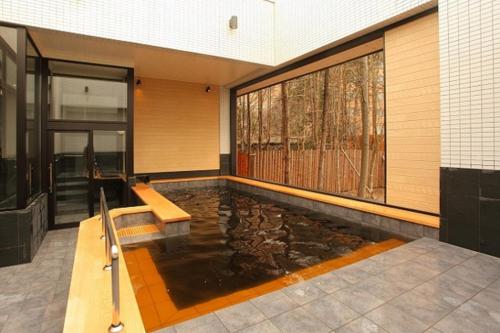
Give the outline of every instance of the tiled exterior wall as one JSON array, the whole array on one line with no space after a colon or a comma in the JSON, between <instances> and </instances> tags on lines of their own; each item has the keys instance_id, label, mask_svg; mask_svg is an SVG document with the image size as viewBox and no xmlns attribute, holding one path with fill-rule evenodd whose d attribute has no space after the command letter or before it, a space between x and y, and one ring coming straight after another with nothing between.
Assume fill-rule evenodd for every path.
<instances>
[{"instance_id":1,"label":"tiled exterior wall","mask_svg":"<svg viewBox=\"0 0 500 333\"><path fill-rule=\"evenodd\" d=\"M125 1L115 0L100 1L100 0L1 0L0 5L0 20L19 24L75 33L79 34L163 47L266 64L273 64L273 3L263 0L219 0L215 1L195 0L129 0ZM237 15L239 19L238 30L229 30L229 20L232 15Z\"/></svg>"},{"instance_id":2,"label":"tiled exterior wall","mask_svg":"<svg viewBox=\"0 0 500 333\"><path fill-rule=\"evenodd\" d=\"M316 49L343 39L371 27L386 25L386 21L413 12L422 8L434 6L436 1L422 0L357 0L319 1L285 0L275 2L275 57L276 63L284 62L312 51Z\"/></svg>"},{"instance_id":3,"label":"tiled exterior wall","mask_svg":"<svg viewBox=\"0 0 500 333\"><path fill-rule=\"evenodd\" d=\"M441 89L441 167L476 169L500 170L500 0L439 0L441 76L440 81Z\"/></svg>"},{"instance_id":4,"label":"tiled exterior wall","mask_svg":"<svg viewBox=\"0 0 500 333\"><path fill-rule=\"evenodd\" d=\"M215 1L193 0L152 0L148 1L134 0L123 1L115 0L104 1L94 0L2 0L0 4L0 20L20 24L98 37L175 49L271 65L279 64L367 29L386 24L390 20L434 5L437 0L374 0L353 1L349 0L331 1L326 0L318 1L290 0L273 2L264 0L219 0ZM232 15L238 15L238 30L229 30L228 23Z\"/></svg>"}]
</instances>

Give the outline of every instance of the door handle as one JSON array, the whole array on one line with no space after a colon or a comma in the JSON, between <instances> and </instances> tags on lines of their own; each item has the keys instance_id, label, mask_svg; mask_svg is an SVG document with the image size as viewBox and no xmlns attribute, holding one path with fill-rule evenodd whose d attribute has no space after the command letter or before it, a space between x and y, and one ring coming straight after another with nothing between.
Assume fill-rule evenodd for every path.
<instances>
[{"instance_id":1,"label":"door handle","mask_svg":"<svg viewBox=\"0 0 500 333\"><path fill-rule=\"evenodd\" d=\"M49 163L49 193L53 193L53 162Z\"/></svg>"}]
</instances>

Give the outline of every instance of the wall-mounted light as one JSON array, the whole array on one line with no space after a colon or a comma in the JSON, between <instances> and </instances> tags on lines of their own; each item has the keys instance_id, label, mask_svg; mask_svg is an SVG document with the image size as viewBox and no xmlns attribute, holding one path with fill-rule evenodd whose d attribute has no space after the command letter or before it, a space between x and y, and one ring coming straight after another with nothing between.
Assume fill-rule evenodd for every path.
<instances>
[{"instance_id":1,"label":"wall-mounted light","mask_svg":"<svg viewBox=\"0 0 500 333\"><path fill-rule=\"evenodd\" d=\"M211 91L211 87L209 86L207 86L205 90L207 93Z\"/></svg>"},{"instance_id":2,"label":"wall-mounted light","mask_svg":"<svg viewBox=\"0 0 500 333\"><path fill-rule=\"evenodd\" d=\"M141 79L137 79L136 82L136 86L138 86L142 85L142 83Z\"/></svg>"},{"instance_id":3,"label":"wall-mounted light","mask_svg":"<svg viewBox=\"0 0 500 333\"><path fill-rule=\"evenodd\" d=\"M89 87L87 86L85 86L84 91L86 93L90 92L89 91Z\"/></svg>"},{"instance_id":4,"label":"wall-mounted light","mask_svg":"<svg viewBox=\"0 0 500 333\"><path fill-rule=\"evenodd\" d=\"M231 17L229 21L229 25L230 29L233 29L234 30L238 28L238 17L236 16L231 16Z\"/></svg>"}]
</instances>

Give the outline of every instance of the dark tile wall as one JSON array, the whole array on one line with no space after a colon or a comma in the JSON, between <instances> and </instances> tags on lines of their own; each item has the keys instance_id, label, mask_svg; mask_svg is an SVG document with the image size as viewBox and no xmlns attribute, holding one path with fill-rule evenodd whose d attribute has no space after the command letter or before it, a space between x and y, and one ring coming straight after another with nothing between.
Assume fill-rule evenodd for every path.
<instances>
[{"instance_id":1,"label":"dark tile wall","mask_svg":"<svg viewBox=\"0 0 500 333\"><path fill-rule=\"evenodd\" d=\"M229 175L231 170L231 155L229 154L220 154L220 174L223 175Z\"/></svg>"},{"instance_id":2,"label":"dark tile wall","mask_svg":"<svg viewBox=\"0 0 500 333\"><path fill-rule=\"evenodd\" d=\"M441 217L440 240L471 249L500 257L500 171L450 168L441 168L440 177L440 207Z\"/></svg>"},{"instance_id":3,"label":"dark tile wall","mask_svg":"<svg viewBox=\"0 0 500 333\"><path fill-rule=\"evenodd\" d=\"M30 262L33 258L41 244L48 229L47 204L47 195L43 194L36 198L26 209L0 212L0 267Z\"/></svg>"}]
</instances>

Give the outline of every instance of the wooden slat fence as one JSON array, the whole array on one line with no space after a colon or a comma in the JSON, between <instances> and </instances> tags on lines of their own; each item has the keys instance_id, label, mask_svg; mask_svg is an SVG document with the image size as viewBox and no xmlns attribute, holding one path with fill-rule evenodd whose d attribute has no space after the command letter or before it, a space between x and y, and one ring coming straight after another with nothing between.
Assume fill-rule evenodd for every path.
<instances>
[{"instance_id":1,"label":"wooden slat fence","mask_svg":"<svg viewBox=\"0 0 500 333\"><path fill-rule=\"evenodd\" d=\"M361 149L336 149L325 150L324 180L323 189L318 189L318 179L320 150L290 150L290 159L289 185L332 193L339 193L356 194L359 183L359 174L361 167ZM284 167L283 152L279 150L268 150L266 151L256 151L251 154L249 159L247 153L238 152L237 175L244 176L279 183L284 183ZM383 152L377 152L373 170L373 186L371 186L369 177L368 186L369 190L374 189L373 195L367 195L374 199L380 199L385 185L385 161ZM373 154L370 151L370 162Z\"/></svg>"}]
</instances>

